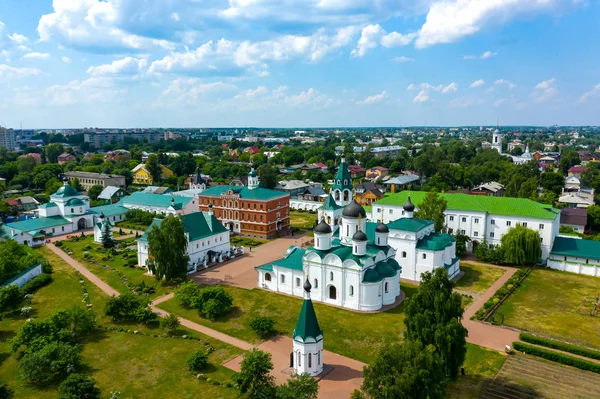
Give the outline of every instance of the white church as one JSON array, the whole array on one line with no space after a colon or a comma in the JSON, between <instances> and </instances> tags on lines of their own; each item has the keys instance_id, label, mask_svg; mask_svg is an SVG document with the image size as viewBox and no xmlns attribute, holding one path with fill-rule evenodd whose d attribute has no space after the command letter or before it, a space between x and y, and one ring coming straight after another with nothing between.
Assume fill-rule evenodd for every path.
<instances>
[{"instance_id":1,"label":"white church","mask_svg":"<svg viewBox=\"0 0 600 399\"><path fill-rule=\"evenodd\" d=\"M511 158L514 164L518 165L522 165L534 159L533 154L530 152L529 145L527 145L524 153L520 156L516 156L509 154L503 153L502 148L503 135L500 131L498 126L493 133L492 138L491 148L495 149L500 155L507 156Z\"/></svg>"}]
</instances>

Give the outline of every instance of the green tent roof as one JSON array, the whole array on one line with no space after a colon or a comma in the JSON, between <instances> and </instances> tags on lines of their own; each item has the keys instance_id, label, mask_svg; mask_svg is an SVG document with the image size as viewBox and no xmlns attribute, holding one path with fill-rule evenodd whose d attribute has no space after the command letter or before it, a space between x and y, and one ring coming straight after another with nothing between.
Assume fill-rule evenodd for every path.
<instances>
[{"instance_id":1,"label":"green tent roof","mask_svg":"<svg viewBox=\"0 0 600 399\"><path fill-rule=\"evenodd\" d=\"M299 338L303 341L306 341L308 337L317 340L318 336L321 340L323 333L320 328L312 302L310 299L305 299L303 302L300 314L295 328L293 332L293 339Z\"/></svg>"},{"instance_id":2,"label":"green tent roof","mask_svg":"<svg viewBox=\"0 0 600 399\"><path fill-rule=\"evenodd\" d=\"M208 189L199 194L199 197L219 197L231 189L235 194L239 194L241 198L253 200L268 200L280 197L290 197L287 193L280 191L259 187L251 190L246 187L228 185L223 186L216 186Z\"/></svg>"},{"instance_id":3,"label":"green tent roof","mask_svg":"<svg viewBox=\"0 0 600 399\"><path fill-rule=\"evenodd\" d=\"M189 214L181 216L184 226L184 231L189 234L189 241L191 242L228 231L218 220L214 215L209 215L208 212L194 212ZM142 237L141 236L138 241L147 242L147 234L156 226L160 226L162 219L154 219L153 223L148 228Z\"/></svg>"},{"instance_id":4,"label":"green tent roof","mask_svg":"<svg viewBox=\"0 0 600 399\"><path fill-rule=\"evenodd\" d=\"M353 190L352 179L350 174L344 161L342 161L339 166L334 180L334 184L332 185L331 190L337 190L335 189L343 190L348 189L351 191Z\"/></svg>"},{"instance_id":5,"label":"green tent roof","mask_svg":"<svg viewBox=\"0 0 600 399\"><path fill-rule=\"evenodd\" d=\"M389 229L408 231L413 232L417 232L433 224L433 221L417 218L401 218L392 222L387 225Z\"/></svg>"},{"instance_id":6,"label":"green tent roof","mask_svg":"<svg viewBox=\"0 0 600 399\"><path fill-rule=\"evenodd\" d=\"M302 264L303 257L306 251L300 247L294 246L290 246L283 258L277 260L257 267L255 268L258 269L268 271L273 271L273 266L276 266L296 270L303 271L303 262Z\"/></svg>"},{"instance_id":7,"label":"green tent roof","mask_svg":"<svg viewBox=\"0 0 600 399\"><path fill-rule=\"evenodd\" d=\"M600 241L560 237L556 237L551 251L551 255L567 256L574 257L591 259L600 260Z\"/></svg>"},{"instance_id":8,"label":"green tent roof","mask_svg":"<svg viewBox=\"0 0 600 399\"><path fill-rule=\"evenodd\" d=\"M324 203L323 208L326 210L336 210L344 207L339 205L335 202L335 201L333 197L330 193Z\"/></svg>"},{"instance_id":9,"label":"green tent roof","mask_svg":"<svg viewBox=\"0 0 600 399\"><path fill-rule=\"evenodd\" d=\"M418 240L417 245L417 249L436 251L440 251L445 249L447 247L452 245L455 240L452 236L442 233L432 233Z\"/></svg>"},{"instance_id":10,"label":"green tent roof","mask_svg":"<svg viewBox=\"0 0 600 399\"><path fill-rule=\"evenodd\" d=\"M560 210L554 208L548 205L539 203L528 199L507 197L498 197L474 195L459 193L443 193L439 194L447 201L447 209L450 210L479 212L507 216L526 217L540 219L548 219L553 220L560 214ZM374 203L374 205L388 205L401 207L406 201L409 194L414 205L418 207L428 193L421 191L402 191L402 192L388 196Z\"/></svg>"},{"instance_id":11,"label":"green tent roof","mask_svg":"<svg viewBox=\"0 0 600 399\"><path fill-rule=\"evenodd\" d=\"M64 185L58 189L53 195L53 196L65 198L68 197L80 196L81 194L75 190L72 186L68 185Z\"/></svg>"}]
</instances>

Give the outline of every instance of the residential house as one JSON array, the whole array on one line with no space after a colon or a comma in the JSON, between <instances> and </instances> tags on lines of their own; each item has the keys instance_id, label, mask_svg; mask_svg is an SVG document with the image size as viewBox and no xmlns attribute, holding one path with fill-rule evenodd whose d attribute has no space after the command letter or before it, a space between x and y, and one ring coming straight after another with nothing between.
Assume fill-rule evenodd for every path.
<instances>
[{"instance_id":1,"label":"residential house","mask_svg":"<svg viewBox=\"0 0 600 399\"><path fill-rule=\"evenodd\" d=\"M504 186L497 182L493 181L491 182L484 183L474 188L469 192L474 195L497 196L504 196Z\"/></svg>"},{"instance_id":2,"label":"residential house","mask_svg":"<svg viewBox=\"0 0 600 399\"><path fill-rule=\"evenodd\" d=\"M561 210L560 226L571 227L576 232L582 234L584 233L585 227L587 224L587 208L565 208Z\"/></svg>"},{"instance_id":3,"label":"residential house","mask_svg":"<svg viewBox=\"0 0 600 399\"><path fill-rule=\"evenodd\" d=\"M141 163L132 169L133 179L133 184L144 185L153 185L153 179L150 173L146 168L145 164ZM165 166L161 166L162 170L162 179L173 175L173 172Z\"/></svg>"},{"instance_id":4,"label":"residential house","mask_svg":"<svg viewBox=\"0 0 600 399\"><path fill-rule=\"evenodd\" d=\"M525 145L519 138L508 143L507 150L508 148L508 152L512 152L514 149L519 148L523 151L525 151Z\"/></svg>"},{"instance_id":5,"label":"residential house","mask_svg":"<svg viewBox=\"0 0 600 399\"><path fill-rule=\"evenodd\" d=\"M581 183L579 178L575 176L569 176L568 178L567 176L565 183L564 192L571 192L575 191L576 192L581 190Z\"/></svg>"},{"instance_id":6,"label":"residential house","mask_svg":"<svg viewBox=\"0 0 600 399\"><path fill-rule=\"evenodd\" d=\"M379 166L375 166L366 170L366 177L369 179L382 179L387 176L388 176L389 172L389 169L384 167Z\"/></svg>"},{"instance_id":7,"label":"residential house","mask_svg":"<svg viewBox=\"0 0 600 399\"><path fill-rule=\"evenodd\" d=\"M76 157L73 155L66 152L64 152L58 156L58 164L63 164L68 162L72 162L76 161Z\"/></svg>"},{"instance_id":8,"label":"residential house","mask_svg":"<svg viewBox=\"0 0 600 399\"><path fill-rule=\"evenodd\" d=\"M145 193L162 195L171 193L173 191L170 187L154 186L149 186L144 188L141 192Z\"/></svg>"},{"instance_id":9,"label":"residential house","mask_svg":"<svg viewBox=\"0 0 600 399\"><path fill-rule=\"evenodd\" d=\"M102 200L106 203L113 203L117 202L128 194L122 188L114 186L106 186L103 190L98 197L98 200Z\"/></svg>"},{"instance_id":10,"label":"residential house","mask_svg":"<svg viewBox=\"0 0 600 399\"><path fill-rule=\"evenodd\" d=\"M21 155L17 158L31 158L35 159L38 164L41 164L42 160L42 154L38 153L29 153Z\"/></svg>"},{"instance_id":11,"label":"residential house","mask_svg":"<svg viewBox=\"0 0 600 399\"><path fill-rule=\"evenodd\" d=\"M586 208L590 206L595 204L594 197L594 189L583 189L583 188L578 191L566 192L563 187L563 191L558 201L562 203L566 204L567 207L574 208Z\"/></svg>"},{"instance_id":12,"label":"residential house","mask_svg":"<svg viewBox=\"0 0 600 399\"><path fill-rule=\"evenodd\" d=\"M27 212L29 212L34 210L38 208L39 204L39 202L34 198L30 196L24 196L19 198L22 207L22 211Z\"/></svg>"},{"instance_id":13,"label":"residential house","mask_svg":"<svg viewBox=\"0 0 600 399\"><path fill-rule=\"evenodd\" d=\"M283 180L278 183L278 185L274 188L279 191L283 191L290 195L293 199L310 187L310 184L300 180Z\"/></svg>"},{"instance_id":14,"label":"residential house","mask_svg":"<svg viewBox=\"0 0 600 399\"><path fill-rule=\"evenodd\" d=\"M355 198L356 202L363 206L370 206L374 202L384 198L385 186L379 186L372 182L367 181L359 184L355 185Z\"/></svg>"},{"instance_id":15,"label":"residential house","mask_svg":"<svg viewBox=\"0 0 600 399\"><path fill-rule=\"evenodd\" d=\"M230 185L241 187L247 186L248 182L248 176L239 176L231 180Z\"/></svg>"},{"instance_id":16,"label":"residential house","mask_svg":"<svg viewBox=\"0 0 600 399\"><path fill-rule=\"evenodd\" d=\"M363 166L359 165L348 165L347 169L348 169L352 178L359 178L364 177L366 173L366 169Z\"/></svg>"},{"instance_id":17,"label":"residential house","mask_svg":"<svg viewBox=\"0 0 600 399\"><path fill-rule=\"evenodd\" d=\"M311 201L324 202L327 197L327 193L325 191L322 187L314 186L308 186L302 193L297 194L297 198L301 200Z\"/></svg>"},{"instance_id":18,"label":"residential house","mask_svg":"<svg viewBox=\"0 0 600 399\"><path fill-rule=\"evenodd\" d=\"M398 156L400 151L401 150L406 148L398 145L391 145L393 146L378 147L372 148L370 151L375 157L380 158L390 157L393 158Z\"/></svg>"},{"instance_id":19,"label":"residential house","mask_svg":"<svg viewBox=\"0 0 600 399\"><path fill-rule=\"evenodd\" d=\"M581 174L586 171L588 170L588 168L584 166L574 166L568 169L568 175L569 177L573 176L579 178L581 178Z\"/></svg>"},{"instance_id":20,"label":"residential house","mask_svg":"<svg viewBox=\"0 0 600 399\"><path fill-rule=\"evenodd\" d=\"M117 150L107 152L103 157L104 161L128 161L131 159L131 155L129 151L121 149L117 149Z\"/></svg>"},{"instance_id":21,"label":"residential house","mask_svg":"<svg viewBox=\"0 0 600 399\"><path fill-rule=\"evenodd\" d=\"M385 185L391 189L387 190L395 193L405 189L410 185L418 183L420 179L418 175L411 173L405 173L405 174L397 176L388 180L384 182L384 186Z\"/></svg>"}]
</instances>

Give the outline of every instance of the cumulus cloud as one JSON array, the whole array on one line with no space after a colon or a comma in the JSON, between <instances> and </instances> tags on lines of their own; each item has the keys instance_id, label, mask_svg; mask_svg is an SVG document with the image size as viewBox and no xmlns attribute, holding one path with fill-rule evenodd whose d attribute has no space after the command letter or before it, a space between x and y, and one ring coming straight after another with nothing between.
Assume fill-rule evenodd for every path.
<instances>
[{"instance_id":1,"label":"cumulus cloud","mask_svg":"<svg viewBox=\"0 0 600 399\"><path fill-rule=\"evenodd\" d=\"M493 104L494 107L498 107L505 103L508 100L505 98L499 98L501 99L497 99Z\"/></svg>"},{"instance_id":2,"label":"cumulus cloud","mask_svg":"<svg viewBox=\"0 0 600 399\"><path fill-rule=\"evenodd\" d=\"M10 65L0 64L0 78L13 77L24 77L38 75L42 72L39 69L35 68L21 67L23 68L8 66Z\"/></svg>"},{"instance_id":3,"label":"cumulus cloud","mask_svg":"<svg viewBox=\"0 0 600 399\"><path fill-rule=\"evenodd\" d=\"M161 93L160 100L162 102L170 102L194 104L200 99L207 96L209 93L213 95L216 93L226 93L236 89L238 87L230 83L220 82L204 82L197 78L179 78L172 81L167 88Z\"/></svg>"},{"instance_id":4,"label":"cumulus cloud","mask_svg":"<svg viewBox=\"0 0 600 399\"><path fill-rule=\"evenodd\" d=\"M591 97L600 96L600 84L599 84L595 86L589 91L588 91L582 95L579 99L579 102L585 102Z\"/></svg>"},{"instance_id":5,"label":"cumulus cloud","mask_svg":"<svg viewBox=\"0 0 600 399\"><path fill-rule=\"evenodd\" d=\"M111 75L122 75L135 74L140 72L147 66L147 60L143 58L126 57L122 59L111 62L113 63L89 67L86 73L92 76Z\"/></svg>"},{"instance_id":6,"label":"cumulus cloud","mask_svg":"<svg viewBox=\"0 0 600 399\"><path fill-rule=\"evenodd\" d=\"M503 79L499 79L494 82L495 85L504 85L508 87L509 89L513 89L517 87L517 85L507 80Z\"/></svg>"},{"instance_id":7,"label":"cumulus cloud","mask_svg":"<svg viewBox=\"0 0 600 399\"><path fill-rule=\"evenodd\" d=\"M66 56L62 56L61 59L62 62L65 63L70 63L71 61L71 59L70 58Z\"/></svg>"},{"instance_id":8,"label":"cumulus cloud","mask_svg":"<svg viewBox=\"0 0 600 399\"><path fill-rule=\"evenodd\" d=\"M388 93L385 90L380 93L375 95L369 96L362 100L357 102L357 104L363 104L361 105L369 104L373 104L382 102L388 97Z\"/></svg>"},{"instance_id":9,"label":"cumulus cloud","mask_svg":"<svg viewBox=\"0 0 600 399\"><path fill-rule=\"evenodd\" d=\"M51 56L50 55L49 53L31 52L29 53L25 54L21 57L23 58L28 59L47 59Z\"/></svg>"},{"instance_id":10,"label":"cumulus cloud","mask_svg":"<svg viewBox=\"0 0 600 399\"><path fill-rule=\"evenodd\" d=\"M400 57L396 57L395 56L394 61L400 63L414 62L414 59L412 58L407 57L403 56L398 56Z\"/></svg>"},{"instance_id":11,"label":"cumulus cloud","mask_svg":"<svg viewBox=\"0 0 600 399\"><path fill-rule=\"evenodd\" d=\"M310 88L297 94L287 94L288 90L287 86L283 85L275 89L271 90L261 85L254 89L247 89L240 92L230 99L218 102L217 106L221 108L227 108L234 107L241 110L246 110L267 109L280 107L284 105L295 107L304 107L314 109L323 109L335 104L335 101L327 95L314 88Z\"/></svg>"},{"instance_id":12,"label":"cumulus cloud","mask_svg":"<svg viewBox=\"0 0 600 399\"><path fill-rule=\"evenodd\" d=\"M63 85L54 85L47 88L43 94L45 100L48 104L56 106L65 106L82 103L105 102L114 102L126 91L124 88L117 86L111 78L103 77L92 77L84 81L75 80Z\"/></svg>"},{"instance_id":13,"label":"cumulus cloud","mask_svg":"<svg viewBox=\"0 0 600 399\"><path fill-rule=\"evenodd\" d=\"M535 86L532 93L534 97L536 102L542 102L547 100L553 97L558 93L558 89L556 83L556 79L552 78L553 79L546 80L539 83Z\"/></svg>"},{"instance_id":14,"label":"cumulus cloud","mask_svg":"<svg viewBox=\"0 0 600 399\"><path fill-rule=\"evenodd\" d=\"M453 82L448 85L444 87L441 91L444 95L445 94L458 91L458 84L454 82Z\"/></svg>"},{"instance_id":15,"label":"cumulus cloud","mask_svg":"<svg viewBox=\"0 0 600 399\"><path fill-rule=\"evenodd\" d=\"M418 93L413 99L413 103L422 103L427 101L431 98L429 94L431 91L436 92L441 92L442 94L446 94L458 91L459 85L455 82L451 82L450 84L446 85L441 84L437 85L432 85L428 83L422 83L418 86L411 83L407 88L407 90L412 91L419 89Z\"/></svg>"},{"instance_id":16,"label":"cumulus cloud","mask_svg":"<svg viewBox=\"0 0 600 399\"><path fill-rule=\"evenodd\" d=\"M425 102L429 100L429 95L428 95L426 90L423 89L419 91L419 93L412 99L413 103L421 103Z\"/></svg>"},{"instance_id":17,"label":"cumulus cloud","mask_svg":"<svg viewBox=\"0 0 600 399\"><path fill-rule=\"evenodd\" d=\"M23 45L28 42L28 38L22 34L14 33L10 35L9 34L8 38L15 43L19 45Z\"/></svg>"},{"instance_id":18,"label":"cumulus cloud","mask_svg":"<svg viewBox=\"0 0 600 399\"><path fill-rule=\"evenodd\" d=\"M357 43L356 47L351 54L354 57L362 57L371 49L375 48L380 44L385 47L389 48L409 45L416 37L418 33L399 34L401 33L395 32L388 33L378 24L371 24L363 28L361 32L361 36Z\"/></svg>"},{"instance_id":19,"label":"cumulus cloud","mask_svg":"<svg viewBox=\"0 0 600 399\"><path fill-rule=\"evenodd\" d=\"M469 86L472 88L480 87L481 86L485 84L485 81L483 79L479 79L475 81Z\"/></svg>"}]
</instances>

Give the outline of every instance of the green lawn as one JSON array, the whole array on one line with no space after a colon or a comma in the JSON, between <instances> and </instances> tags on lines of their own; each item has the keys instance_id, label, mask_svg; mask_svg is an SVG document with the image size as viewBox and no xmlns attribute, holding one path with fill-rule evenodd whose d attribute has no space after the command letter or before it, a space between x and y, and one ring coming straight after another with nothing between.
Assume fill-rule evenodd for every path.
<instances>
[{"instance_id":1,"label":"green lawn","mask_svg":"<svg viewBox=\"0 0 600 399\"><path fill-rule=\"evenodd\" d=\"M123 231L123 233L129 233L129 231L133 230L135 234L135 230L144 231L150 226L138 223L130 222L126 220L124 221L118 222L114 225L118 228L121 228Z\"/></svg>"},{"instance_id":2,"label":"green lawn","mask_svg":"<svg viewBox=\"0 0 600 399\"><path fill-rule=\"evenodd\" d=\"M498 310L504 317L504 323L510 326L536 333L553 338L600 349L600 316L590 316L594 301L600 291L600 278L580 275L548 269L534 269L516 290Z\"/></svg>"},{"instance_id":3,"label":"green lawn","mask_svg":"<svg viewBox=\"0 0 600 399\"><path fill-rule=\"evenodd\" d=\"M294 211L290 211L290 221L291 227L302 229L312 229L317 222L317 213L315 212L303 211L305 212Z\"/></svg>"},{"instance_id":4,"label":"green lawn","mask_svg":"<svg viewBox=\"0 0 600 399\"><path fill-rule=\"evenodd\" d=\"M384 313L364 314L358 313L314 302L315 308L320 325L326 337L335 337L335 339L325 339L325 349L368 363L375 358L377 350L384 343L401 341L403 336L404 304ZM168 311L214 329L249 342L255 343L261 341L247 325L254 315L270 316L276 319L276 329L283 334L289 335L293 332L302 303L302 299L287 296L258 289L249 290L227 286L222 287L234 297L234 309L227 315L213 322L199 316L196 311L182 308L175 298L161 304L160 307ZM403 283L402 289L409 296L416 292L417 287Z\"/></svg>"},{"instance_id":5,"label":"green lawn","mask_svg":"<svg viewBox=\"0 0 600 399\"><path fill-rule=\"evenodd\" d=\"M231 237L230 238L230 243L237 246L251 247L254 248L259 246L269 241L265 240L240 236L233 236Z\"/></svg>"},{"instance_id":6,"label":"green lawn","mask_svg":"<svg viewBox=\"0 0 600 399\"><path fill-rule=\"evenodd\" d=\"M145 269L128 267L126 265L127 259L123 257L122 252L113 256L108 260L102 260L110 254L104 250L100 244L94 243L91 235L77 241L64 240L61 249L67 253L72 252L71 256L112 287L121 293L125 292L129 289L126 285L127 280L137 284L143 282L147 285L154 285L156 290L154 294L150 295L152 298L164 295L173 291L174 284L168 284L156 281L154 277L147 275ZM134 237L127 239L118 241L119 245L129 244L135 248L127 251L130 257L137 259L137 248ZM84 258L84 252L88 252L90 257L87 259ZM86 246L91 246L91 250L83 251Z\"/></svg>"},{"instance_id":7,"label":"green lawn","mask_svg":"<svg viewBox=\"0 0 600 399\"><path fill-rule=\"evenodd\" d=\"M122 392L122 398L194 398L204 395L208 397L233 398L239 395L231 389L213 385L196 379L187 369L186 358L197 347L206 347L203 342L207 342L216 349L209 357L210 367L203 373L208 377L223 382L230 380L231 371L221 366L222 362L239 355L242 351L193 331L181 329L180 334L198 337L202 341L152 337L116 332L100 331L84 340L82 354L87 373L95 378L104 398L108 398L110 391L117 390ZM45 317L54 312L75 305L83 305L80 277L54 253L48 251L48 258L54 269L52 282L34 293L32 317ZM7 383L15 392L15 399L23 398L42 399L58 397L57 383L42 386L28 384L20 379L18 368L18 354L12 354L8 341L25 322L19 315L5 317L0 324L0 381ZM86 279L82 278L97 315L98 324L116 327L120 326L103 315L103 309L108 297ZM154 328L131 324L125 327L149 333ZM37 249L41 254L45 256L44 249ZM152 333L163 333L156 330Z\"/></svg>"},{"instance_id":8,"label":"green lawn","mask_svg":"<svg viewBox=\"0 0 600 399\"><path fill-rule=\"evenodd\" d=\"M478 294L485 292L489 287L505 273L504 269L499 268L482 266L465 262L460 262L460 268L465 274L456 282L456 288L460 290Z\"/></svg>"},{"instance_id":9,"label":"green lawn","mask_svg":"<svg viewBox=\"0 0 600 399\"><path fill-rule=\"evenodd\" d=\"M495 376L506 360L506 355L501 352L491 350L472 344L467 344L467 354L465 362L463 366L465 369L465 376L460 376L456 382L450 383L447 389L448 398L463 399L478 399L484 383Z\"/></svg>"}]
</instances>

